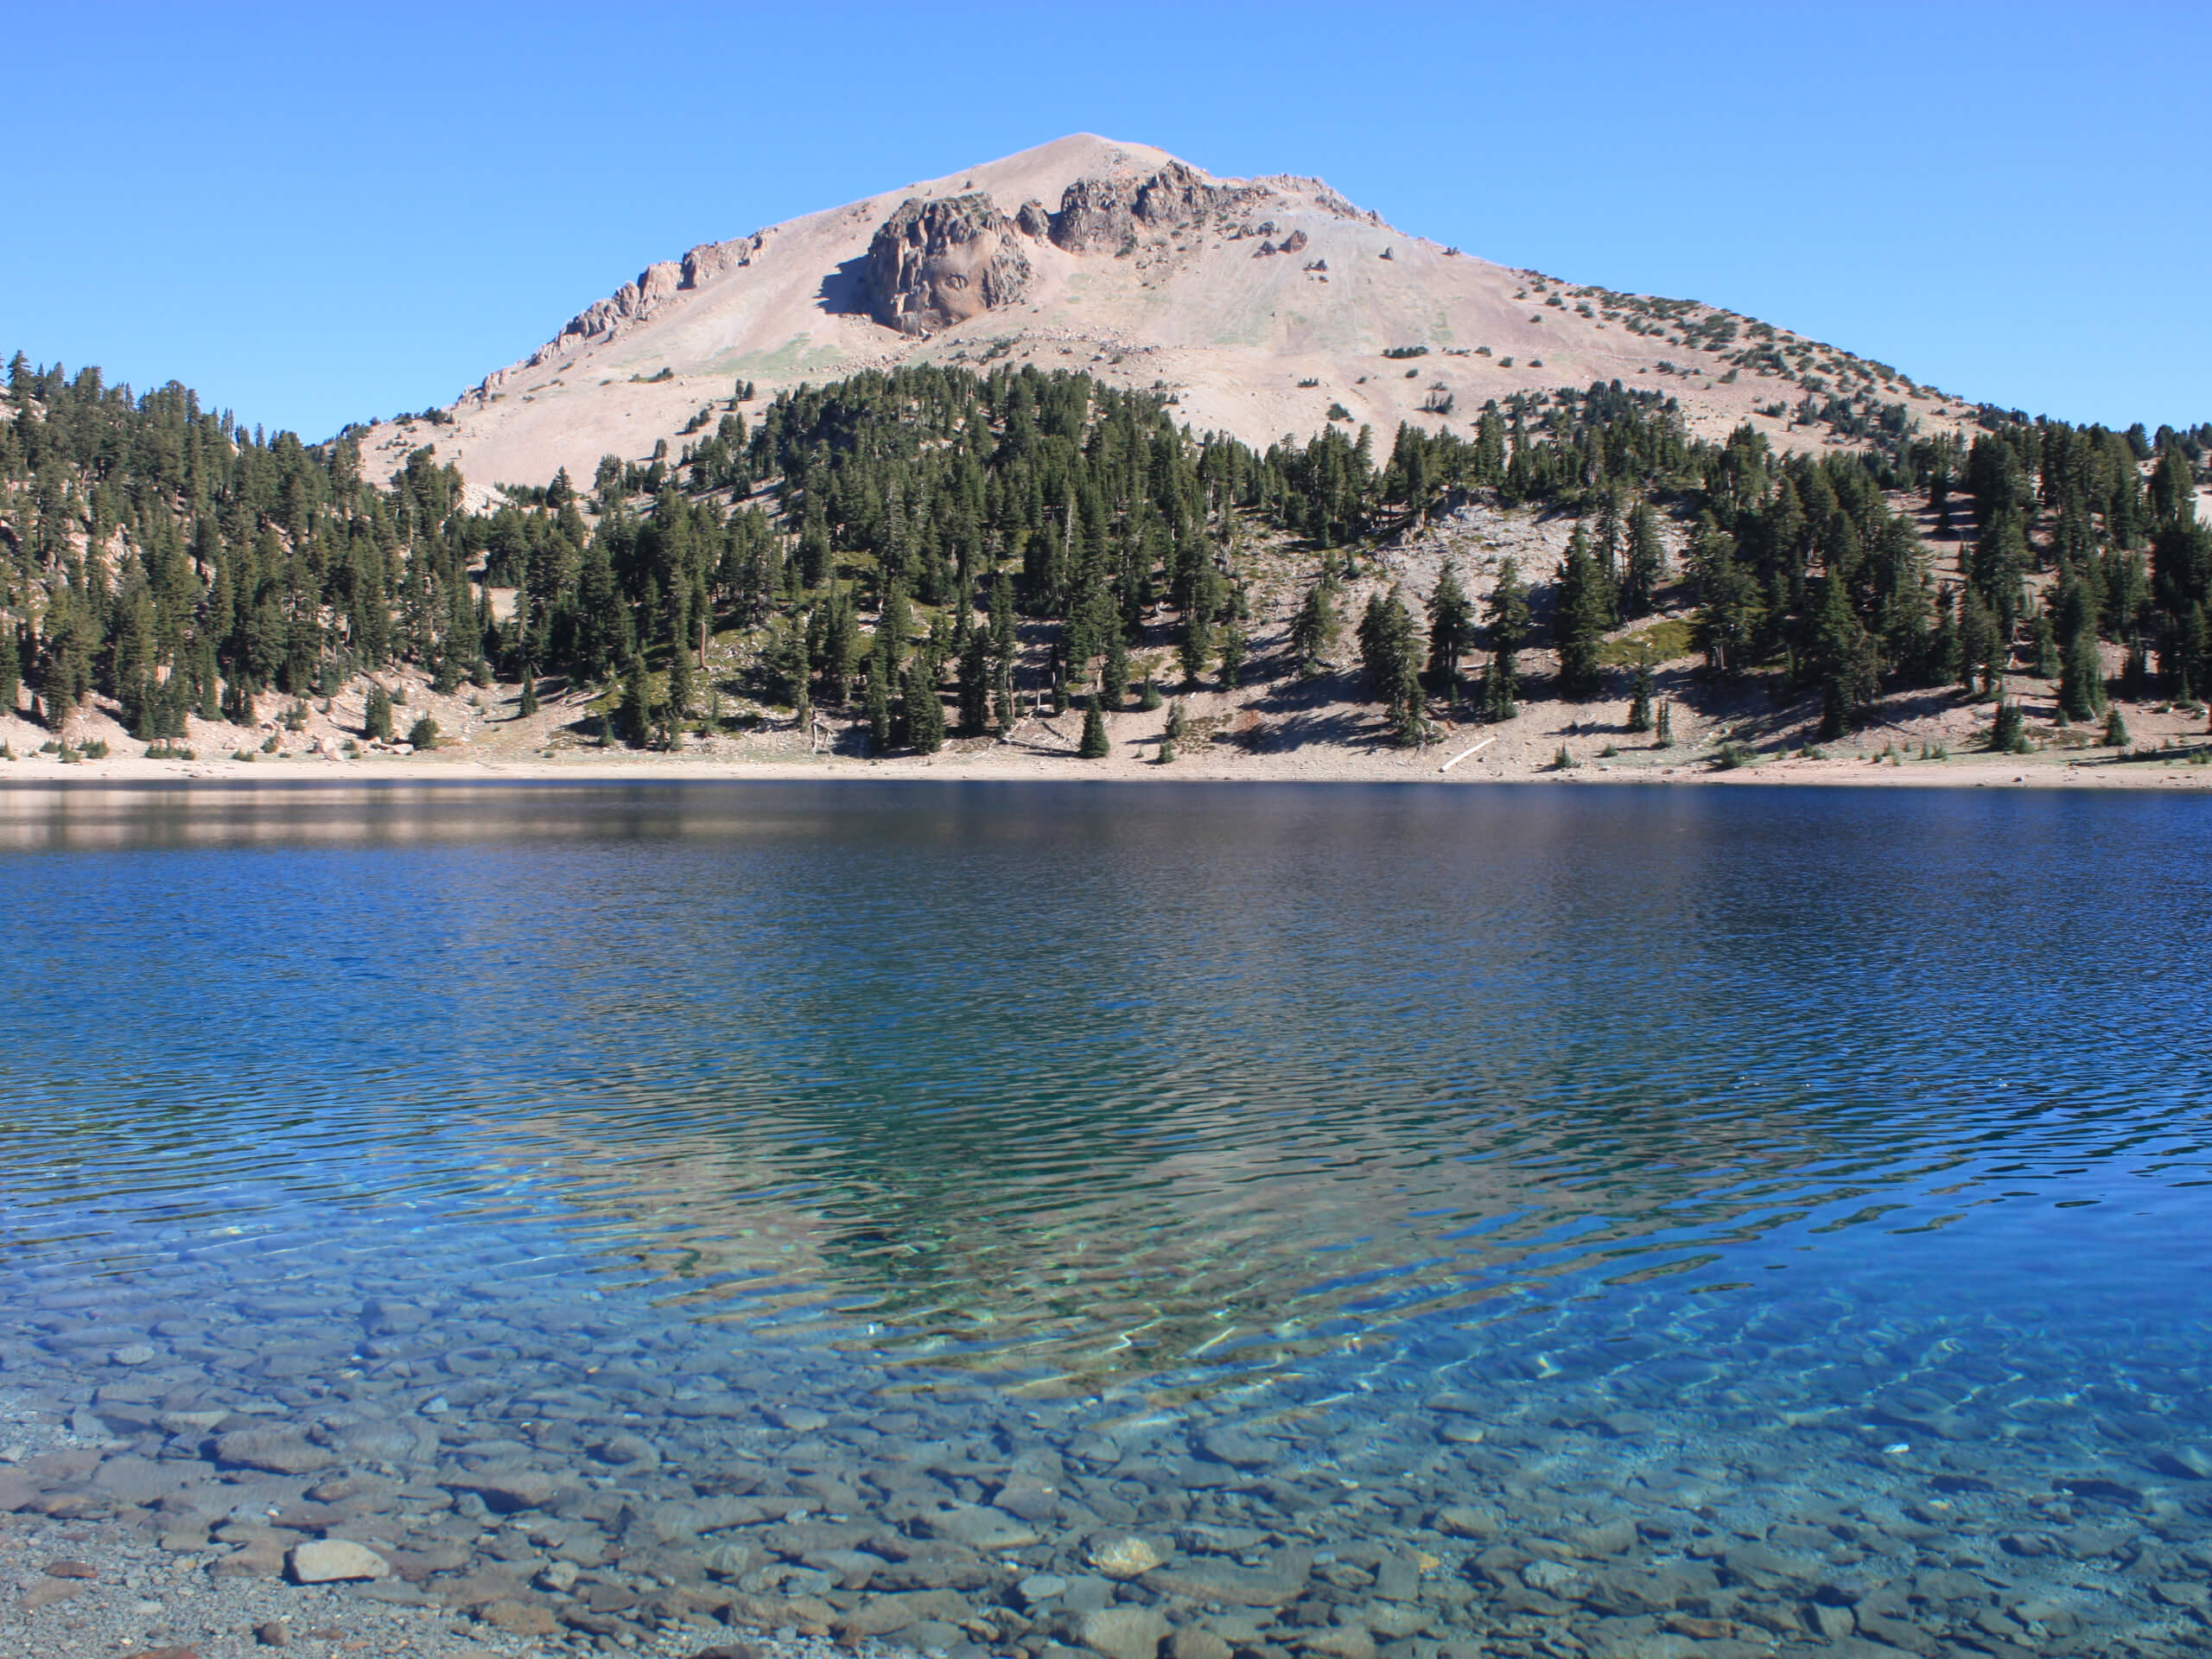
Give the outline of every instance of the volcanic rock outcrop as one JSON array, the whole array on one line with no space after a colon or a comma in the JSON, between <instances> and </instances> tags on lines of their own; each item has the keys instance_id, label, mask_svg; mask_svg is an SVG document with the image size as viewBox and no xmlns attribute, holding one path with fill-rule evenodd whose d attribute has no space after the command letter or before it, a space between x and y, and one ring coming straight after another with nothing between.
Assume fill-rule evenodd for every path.
<instances>
[{"instance_id":1,"label":"volcanic rock outcrop","mask_svg":"<svg viewBox=\"0 0 2212 1659\"><path fill-rule=\"evenodd\" d=\"M1122 251L1141 228L1161 231L1192 223L1213 211L1230 209L1257 193L1246 188L1208 183L1204 175L1183 162L1173 162L1153 174L1135 179L1087 177L1076 180L1064 192L1060 211L1052 217L1051 238L1058 247L1075 253Z\"/></svg>"},{"instance_id":2,"label":"volcanic rock outcrop","mask_svg":"<svg viewBox=\"0 0 2212 1659\"><path fill-rule=\"evenodd\" d=\"M926 334L1014 302L1027 292L1033 270L1010 222L982 192L946 198L908 198L878 230L868 250L868 268L873 314L878 321L907 334Z\"/></svg>"}]
</instances>

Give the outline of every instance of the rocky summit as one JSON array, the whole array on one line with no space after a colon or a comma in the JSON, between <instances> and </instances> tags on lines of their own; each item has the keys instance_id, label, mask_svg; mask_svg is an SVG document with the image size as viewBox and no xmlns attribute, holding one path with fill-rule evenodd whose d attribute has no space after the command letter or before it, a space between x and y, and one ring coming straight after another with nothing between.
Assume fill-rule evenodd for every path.
<instances>
[{"instance_id":1,"label":"rocky summit","mask_svg":"<svg viewBox=\"0 0 2212 1659\"><path fill-rule=\"evenodd\" d=\"M1717 436L1749 420L1783 448L1798 440L1781 408L1813 391L1892 408L1932 429L1959 410L1894 370L1711 305L1622 293L1512 268L1395 228L1313 177L1221 178L1152 147L1077 134L1014 156L647 264L634 280L582 308L525 359L493 372L442 412L367 428L362 447L370 474L384 477L418 447L459 466L479 498L498 483L543 484L560 468L586 478L604 455L642 461L664 442L675 451L705 409L743 380L764 392L914 364L1065 367L1173 397L1179 422L1262 447L1287 433L1306 440L1326 428L1470 432L1484 403L1522 391L1616 381L1676 398L1692 430Z\"/></svg>"}]
</instances>

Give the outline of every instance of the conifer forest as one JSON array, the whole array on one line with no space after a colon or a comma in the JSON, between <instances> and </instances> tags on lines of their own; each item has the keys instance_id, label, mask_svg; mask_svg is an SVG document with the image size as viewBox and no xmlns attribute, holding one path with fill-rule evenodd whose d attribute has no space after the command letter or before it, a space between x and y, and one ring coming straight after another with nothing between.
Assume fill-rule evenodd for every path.
<instances>
[{"instance_id":1,"label":"conifer forest","mask_svg":"<svg viewBox=\"0 0 2212 1659\"><path fill-rule=\"evenodd\" d=\"M1624 704L1628 732L1654 729L1652 664L1607 649L1622 629L1664 615L1687 629L1686 696L1756 684L1836 739L1904 690L1989 700L2005 738L2007 672L2044 681L2063 721L2095 721L2114 696L2190 702L2212 690L2212 531L2196 514L2212 427L2117 432L1984 408L1972 431L1925 435L1877 410L1808 398L1792 419L1831 441L1783 452L1746 424L1719 442L1691 435L1670 398L1610 383L1493 401L1457 433L1402 426L1387 442L1341 423L1262 449L1180 425L1167 394L1119 389L1080 372L910 367L758 397L747 384L700 411L678 452L604 460L591 478L499 482L487 505L427 442L378 485L349 432L321 444L248 427L174 383L143 394L16 355L0 435L0 695L59 734L94 699L149 746L185 741L194 721L246 725L372 681L364 739L393 736L379 677L410 667L439 688L517 686L524 714L554 690L595 692L580 719L594 741L669 748L750 703L884 753L1005 731L1031 709L1154 707L1180 690L1344 678L1370 706L1375 741L1422 744L1440 720L1482 722L1543 698ZM1443 515L1523 509L1573 524L1554 567L1443 571L1421 594L1392 581L1389 550ZM1255 627L1254 573L1262 559L1301 587L1287 632Z\"/></svg>"}]
</instances>

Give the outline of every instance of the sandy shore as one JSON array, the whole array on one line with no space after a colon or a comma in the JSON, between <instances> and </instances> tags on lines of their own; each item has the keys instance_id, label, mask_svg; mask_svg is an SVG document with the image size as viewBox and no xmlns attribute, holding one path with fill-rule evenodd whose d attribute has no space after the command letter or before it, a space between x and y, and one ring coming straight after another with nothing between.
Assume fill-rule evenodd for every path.
<instances>
[{"instance_id":1,"label":"sandy shore","mask_svg":"<svg viewBox=\"0 0 2212 1659\"><path fill-rule=\"evenodd\" d=\"M624 751L578 751L579 758L486 757L462 751L340 760L288 756L183 761L118 757L65 764L43 754L0 765L0 785L197 784L474 784L495 782L859 781L1477 785L1506 783L1551 787L1631 783L1675 785L2212 789L2212 766L2194 763L2188 751L2161 759L2084 758L2081 753L1969 754L1940 761L1838 755L1822 759L1771 758L1732 770L1682 751L1634 751L1560 769L1490 765L1478 753L1445 770L1453 753L1446 748L1193 757L1166 766L1130 753L1091 762L1016 745L993 743L928 756L746 760Z\"/></svg>"}]
</instances>

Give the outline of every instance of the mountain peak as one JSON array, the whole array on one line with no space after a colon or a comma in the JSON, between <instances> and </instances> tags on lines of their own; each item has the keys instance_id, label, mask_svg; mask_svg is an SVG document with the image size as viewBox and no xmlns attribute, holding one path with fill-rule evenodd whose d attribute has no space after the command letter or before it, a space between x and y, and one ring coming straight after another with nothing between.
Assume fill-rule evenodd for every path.
<instances>
[{"instance_id":1,"label":"mountain peak","mask_svg":"<svg viewBox=\"0 0 2212 1659\"><path fill-rule=\"evenodd\" d=\"M639 459L693 429L699 410L744 379L764 390L917 362L1072 368L1172 393L1185 421L1262 444L1285 434L1308 435L1329 422L1470 427L1486 401L1525 390L1618 379L1675 395L1694 428L1723 430L1744 419L1770 418L1775 441L1789 441L1787 423L1757 414L1807 391L1843 391L1938 416L1945 401L1887 370L1712 307L1570 285L1404 234L1311 176L1224 178L1151 145L1077 132L1014 154L649 264L633 281L578 314L528 359L493 372L455 402L436 445L483 492L497 482L541 483L560 468L588 477L602 454ZM389 424L372 429L364 449L372 462L396 465L420 436Z\"/></svg>"}]
</instances>

